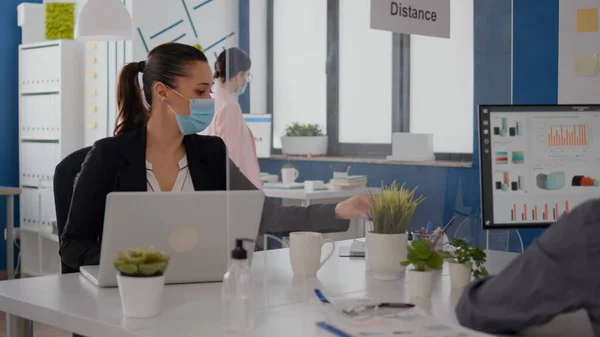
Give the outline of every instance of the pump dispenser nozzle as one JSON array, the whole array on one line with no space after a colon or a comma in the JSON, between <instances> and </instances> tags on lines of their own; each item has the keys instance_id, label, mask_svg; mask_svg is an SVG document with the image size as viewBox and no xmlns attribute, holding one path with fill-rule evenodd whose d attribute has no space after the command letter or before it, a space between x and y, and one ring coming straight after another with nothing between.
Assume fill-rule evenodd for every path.
<instances>
[{"instance_id":1,"label":"pump dispenser nozzle","mask_svg":"<svg viewBox=\"0 0 600 337\"><path fill-rule=\"evenodd\" d=\"M231 258L234 259L239 260L243 260L247 259L247 251L244 249L243 244L244 241L249 242L254 242L254 240L248 239L236 239L236 247L232 250L231 254Z\"/></svg>"}]
</instances>

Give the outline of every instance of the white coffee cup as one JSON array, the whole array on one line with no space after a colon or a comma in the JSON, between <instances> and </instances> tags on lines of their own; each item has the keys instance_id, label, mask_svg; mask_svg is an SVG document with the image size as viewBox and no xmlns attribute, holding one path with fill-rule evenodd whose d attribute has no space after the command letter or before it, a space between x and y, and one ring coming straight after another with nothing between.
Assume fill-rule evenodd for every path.
<instances>
[{"instance_id":1,"label":"white coffee cup","mask_svg":"<svg viewBox=\"0 0 600 337\"><path fill-rule=\"evenodd\" d=\"M312 232L294 232L290 234L290 240L289 244L290 248L290 259L293 272L295 276L315 276L318 271L331 257L335 250L335 244L333 240L329 239L323 239L322 233ZM321 257L322 247L327 243L331 243L332 249L324 260L321 262Z\"/></svg>"},{"instance_id":2,"label":"white coffee cup","mask_svg":"<svg viewBox=\"0 0 600 337\"><path fill-rule=\"evenodd\" d=\"M282 169L281 170L281 177L283 184L288 185L294 183L296 179L297 179L299 175L299 171L294 168L284 168Z\"/></svg>"}]
</instances>

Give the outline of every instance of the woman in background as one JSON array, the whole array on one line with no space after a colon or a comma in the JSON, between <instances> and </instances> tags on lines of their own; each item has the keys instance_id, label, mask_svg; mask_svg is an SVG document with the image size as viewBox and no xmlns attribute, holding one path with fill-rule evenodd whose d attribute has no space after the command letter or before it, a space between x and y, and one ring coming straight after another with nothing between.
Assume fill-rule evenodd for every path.
<instances>
[{"instance_id":1,"label":"woman in background","mask_svg":"<svg viewBox=\"0 0 600 337\"><path fill-rule=\"evenodd\" d=\"M237 97L243 94L252 78L250 73L251 61L247 53L238 48L230 48L219 55L214 67L214 76L216 80L213 97L215 101L215 115L211 125L201 134L221 137L229 150L229 157L241 171L258 189L262 189L262 183L260 177L260 171L256 152L254 136L245 121Z\"/></svg>"}]
</instances>

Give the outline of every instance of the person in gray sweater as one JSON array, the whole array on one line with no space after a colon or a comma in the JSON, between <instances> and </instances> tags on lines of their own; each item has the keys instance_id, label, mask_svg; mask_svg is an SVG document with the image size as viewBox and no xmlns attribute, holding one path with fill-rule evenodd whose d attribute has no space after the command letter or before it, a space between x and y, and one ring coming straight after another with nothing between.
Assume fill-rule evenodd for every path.
<instances>
[{"instance_id":1,"label":"person in gray sweater","mask_svg":"<svg viewBox=\"0 0 600 337\"><path fill-rule=\"evenodd\" d=\"M600 199L594 199L580 205L554 223L519 256L497 275L476 280L465 289L455 309L458 320L465 327L484 332L498 334L512 334L517 333L529 327L545 324L559 314L585 309L588 313L595 336L600 336L600 242Z\"/></svg>"}]
</instances>

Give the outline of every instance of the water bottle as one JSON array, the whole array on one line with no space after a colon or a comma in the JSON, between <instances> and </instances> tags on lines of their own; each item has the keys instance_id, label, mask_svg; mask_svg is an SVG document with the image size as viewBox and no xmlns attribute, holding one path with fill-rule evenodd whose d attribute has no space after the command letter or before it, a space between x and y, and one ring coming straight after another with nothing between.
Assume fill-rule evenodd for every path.
<instances>
[{"instance_id":1,"label":"water bottle","mask_svg":"<svg viewBox=\"0 0 600 337\"><path fill-rule=\"evenodd\" d=\"M254 312L253 293L254 289L247 257L247 252L243 247L243 242L253 240L241 239L236 239L236 247L231 253L231 263L228 270L224 276L222 288L223 321L225 325L225 332L236 334L248 332L253 330L255 317Z\"/></svg>"}]
</instances>

